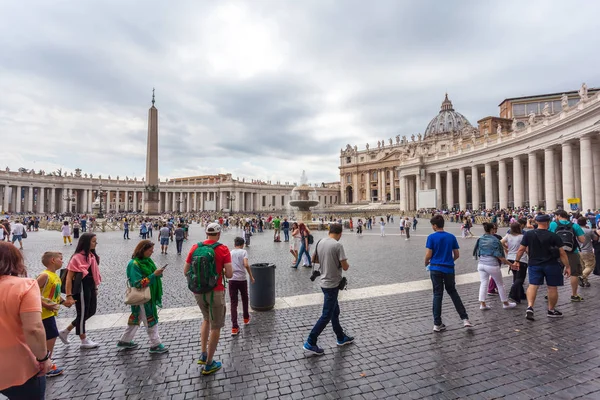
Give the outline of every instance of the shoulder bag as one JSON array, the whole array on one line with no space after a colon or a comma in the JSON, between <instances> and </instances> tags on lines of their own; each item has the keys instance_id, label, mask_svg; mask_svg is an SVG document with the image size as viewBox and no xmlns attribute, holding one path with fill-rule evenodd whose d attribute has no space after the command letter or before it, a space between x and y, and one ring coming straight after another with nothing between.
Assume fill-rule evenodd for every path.
<instances>
[{"instance_id":1,"label":"shoulder bag","mask_svg":"<svg viewBox=\"0 0 600 400\"><path fill-rule=\"evenodd\" d=\"M128 305L137 306L142 305L146 303L151 300L151 295L149 286L139 289L131 286L127 278L127 286L126 290L124 303Z\"/></svg>"}]
</instances>

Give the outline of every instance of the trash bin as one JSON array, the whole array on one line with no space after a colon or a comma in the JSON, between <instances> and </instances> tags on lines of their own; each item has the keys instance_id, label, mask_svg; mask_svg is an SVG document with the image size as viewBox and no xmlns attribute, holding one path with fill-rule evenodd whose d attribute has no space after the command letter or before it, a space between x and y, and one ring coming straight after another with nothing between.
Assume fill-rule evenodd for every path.
<instances>
[{"instance_id":1,"label":"trash bin","mask_svg":"<svg viewBox=\"0 0 600 400\"><path fill-rule=\"evenodd\" d=\"M251 264L250 268L255 279L255 283L250 285L250 306L253 310L260 311L267 311L272 309L275 304L275 265L271 263L258 263L254 264Z\"/></svg>"}]
</instances>

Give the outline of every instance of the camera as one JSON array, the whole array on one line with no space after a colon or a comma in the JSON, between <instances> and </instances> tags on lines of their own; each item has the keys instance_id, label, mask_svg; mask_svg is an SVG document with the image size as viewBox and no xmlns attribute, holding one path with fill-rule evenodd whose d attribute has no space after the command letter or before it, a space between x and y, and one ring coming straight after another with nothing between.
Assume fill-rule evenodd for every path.
<instances>
[{"instance_id":1,"label":"camera","mask_svg":"<svg viewBox=\"0 0 600 400\"><path fill-rule=\"evenodd\" d=\"M316 270L315 269L312 273L311 277L310 275L310 280L314 282L317 277L321 275L320 271Z\"/></svg>"}]
</instances>

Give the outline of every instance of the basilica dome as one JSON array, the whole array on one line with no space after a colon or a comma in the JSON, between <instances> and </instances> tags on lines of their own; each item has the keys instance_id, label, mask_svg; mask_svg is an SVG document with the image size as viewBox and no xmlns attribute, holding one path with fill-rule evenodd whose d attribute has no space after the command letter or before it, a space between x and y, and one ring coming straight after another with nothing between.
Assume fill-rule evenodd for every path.
<instances>
[{"instance_id":1,"label":"basilica dome","mask_svg":"<svg viewBox=\"0 0 600 400\"><path fill-rule=\"evenodd\" d=\"M460 132L466 127L472 127L468 120L461 114L453 110L452 102L448 99L448 95L446 94L439 113L436 117L434 117L428 125L424 133L424 137L430 137L436 135L445 133Z\"/></svg>"}]
</instances>

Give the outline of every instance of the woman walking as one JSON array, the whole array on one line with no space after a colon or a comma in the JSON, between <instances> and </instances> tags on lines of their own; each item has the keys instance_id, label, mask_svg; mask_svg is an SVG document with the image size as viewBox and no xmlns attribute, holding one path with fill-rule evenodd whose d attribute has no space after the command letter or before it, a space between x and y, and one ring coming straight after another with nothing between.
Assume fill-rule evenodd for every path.
<instances>
[{"instance_id":1,"label":"woman walking","mask_svg":"<svg viewBox=\"0 0 600 400\"><path fill-rule=\"evenodd\" d=\"M22 255L16 247L9 243L0 242L0 305L0 339L0 393L10 400L41 400L45 399L46 374L51 368L50 354L47 349L45 330L41 316L42 310L39 287L36 280L27 278L27 274Z\"/></svg>"},{"instance_id":2,"label":"woman walking","mask_svg":"<svg viewBox=\"0 0 600 400\"><path fill-rule=\"evenodd\" d=\"M79 239L80 235L80 233L81 225L80 225L78 220L75 220L73 224L73 238L75 239Z\"/></svg>"},{"instance_id":3,"label":"woman walking","mask_svg":"<svg viewBox=\"0 0 600 400\"><path fill-rule=\"evenodd\" d=\"M128 326L116 346L122 349L134 349L140 345L133 341L136 333L139 328L141 323L144 323L150 340L150 353L163 353L168 352L168 348L163 345L160 338L158 328L158 313L157 308L162 306L162 277L165 267L158 269L151 257L154 250L154 243L150 240L143 240L138 243L131 258L127 266L127 278L132 288L142 289L149 286L151 297L150 301L142 305L135 305L131 306L131 314L128 320Z\"/></svg>"},{"instance_id":4,"label":"woman walking","mask_svg":"<svg viewBox=\"0 0 600 400\"><path fill-rule=\"evenodd\" d=\"M308 260L304 262L309 264L303 264L307 267L312 268L312 264L309 252L309 239L310 231L304 223L299 223L298 227L300 234L300 248L296 262L291 268L297 268L302 258L305 254Z\"/></svg>"},{"instance_id":5,"label":"woman walking","mask_svg":"<svg viewBox=\"0 0 600 400\"><path fill-rule=\"evenodd\" d=\"M480 239L477 251L479 259L478 268L481 283L479 292L480 310L489 310L491 307L486 304L486 296L490 275L495 282L498 288L500 298L503 303L503 309L515 308L516 303L508 301L504 287L500 265L501 263L508 264L508 261L506 260L503 247L500 241L493 234L494 224L486 222L483 225L485 233Z\"/></svg>"},{"instance_id":6,"label":"woman walking","mask_svg":"<svg viewBox=\"0 0 600 400\"><path fill-rule=\"evenodd\" d=\"M525 252L520 259L519 265L518 269L514 269L512 265L516 259L516 255L521 243L523 236L521 226L518 222L515 222L510 225L510 231L501 241L507 251L507 259L511 265L511 270L513 274L513 282L509 294L509 300L519 304L522 300L526 300L526 293L523 286L526 276L528 264L528 254Z\"/></svg>"},{"instance_id":7,"label":"woman walking","mask_svg":"<svg viewBox=\"0 0 600 400\"><path fill-rule=\"evenodd\" d=\"M251 236L254 234L252 233L253 227L252 229L249 222L246 222L245 226L244 227L244 234L245 246L248 247L250 246Z\"/></svg>"},{"instance_id":8,"label":"woman walking","mask_svg":"<svg viewBox=\"0 0 600 400\"><path fill-rule=\"evenodd\" d=\"M63 225L61 229L64 245L67 246L67 240L71 246L72 244L71 233L71 229L68 221L64 221Z\"/></svg>"},{"instance_id":9,"label":"woman walking","mask_svg":"<svg viewBox=\"0 0 600 400\"><path fill-rule=\"evenodd\" d=\"M290 253L292 254L293 258L293 262L295 263L298 258L298 254L300 247L300 234L299 227L297 222L292 223L292 229L291 234L292 238L292 242L290 246Z\"/></svg>"},{"instance_id":10,"label":"woman walking","mask_svg":"<svg viewBox=\"0 0 600 400\"><path fill-rule=\"evenodd\" d=\"M66 287L65 293L67 298L71 298L75 301L76 313L76 317L66 329L60 332L59 337L64 344L70 344L68 337L69 333L75 328L81 340L80 348L86 349L98 347L99 345L87 338L85 325L87 320L93 316L96 312L97 300L97 291L101 281L99 266L100 258L96 252L97 238L95 234L91 233L84 233L80 238L74 254L71 258L67 266Z\"/></svg>"},{"instance_id":11,"label":"woman walking","mask_svg":"<svg viewBox=\"0 0 600 400\"><path fill-rule=\"evenodd\" d=\"M383 217L381 217L380 220L380 232L382 237L386 236L385 235L385 226L386 222L385 222Z\"/></svg>"}]
</instances>

